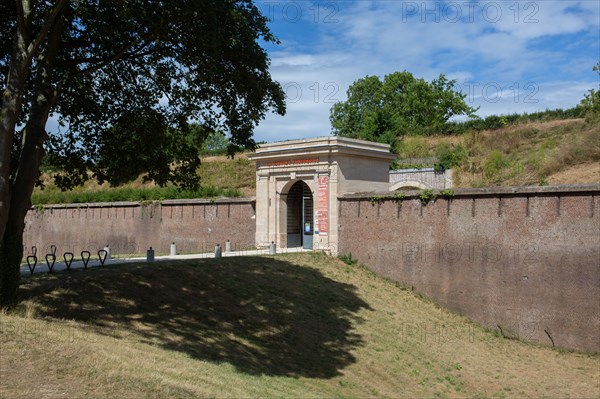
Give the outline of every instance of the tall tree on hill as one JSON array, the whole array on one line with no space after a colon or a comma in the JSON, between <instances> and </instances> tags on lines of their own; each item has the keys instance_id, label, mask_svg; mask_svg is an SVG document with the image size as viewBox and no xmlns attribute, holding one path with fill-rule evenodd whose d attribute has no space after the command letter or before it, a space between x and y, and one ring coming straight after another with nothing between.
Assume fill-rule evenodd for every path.
<instances>
[{"instance_id":1,"label":"tall tree on hill","mask_svg":"<svg viewBox=\"0 0 600 399\"><path fill-rule=\"evenodd\" d=\"M598 76L598 84L595 88L591 89L586 93L581 101L579 107L583 110L587 123L600 123L600 61L591 68L595 71Z\"/></svg>"},{"instance_id":2,"label":"tall tree on hill","mask_svg":"<svg viewBox=\"0 0 600 399\"><path fill-rule=\"evenodd\" d=\"M405 133L427 134L441 131L448 120L453 116L464 115L472 116L476 110L468 106L464 100L466 95L456 91L454 87L455 82L442 75L430 82L415 78L410 72L404 71L386 75L383 80L376 76L367 76L354 82L348 89L346 101L337 103L331 108L330 117L333 133L337 135L393 144Z\"/></svg>"},{"instance_id":3,"label":"tall tree on hill","mask_svg":"<svg viewBox=\"0 0 600 399\"><path fill-rule=\"evenodd\" d=\"M182 186L198 184L193 170L198 161L197 152L189 150L189 136L197 132L218 130L228 133L233 148L254 146L253 129L269 110L285 114L284 94L279 84L270 77L268 57L260 42L278 42L267 27L267 21L251 0L173 0L169 1L123 0L13 0L0 3L0 70L3 94L0 108L0 306L11 306L16 300L25 216L31 205L31 193L38 179L41 160L45 152L63 169L56 182L65 189L87 180L90 166L97 166L96 177L109 180L119 169L127 167L136 172L145 171L160 183L171 181ZM60 121L62 133L46 132L46 123L52 114ZM112 149L114 164L95 161ZM207 129L189 129L188 121L200 121ZM172 132L184 132L185 141ZM121 173L115 180L129 177Z\"/></svg>"}]
</instances>

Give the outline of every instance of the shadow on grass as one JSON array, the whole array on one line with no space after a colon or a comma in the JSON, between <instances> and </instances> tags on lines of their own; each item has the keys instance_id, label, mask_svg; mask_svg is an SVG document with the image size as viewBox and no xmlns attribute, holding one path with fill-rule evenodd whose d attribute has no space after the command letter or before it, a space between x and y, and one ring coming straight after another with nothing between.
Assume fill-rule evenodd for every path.
<instances>
[{"instance_id":1,"label":"shadow on grass","mask_svg":"<svg viewBox=\"0 0 600 399\"><path fill-rule=\"evenodd\" d=\"M254 375L298 376L320 378L329 378L339 374L339 370L356 361L350 350L362 344L362 338L353 331L353 322L361 322L356 313L362 308L370 307L354 293L356 287L331 280L313 268L300 266L280 258L241 257L216 260L179 261L149 266L134 265L110 267L103 270L71 273L31 280L23 286L22 297L43 304L42 316L83 321L106 334L112 328L123 329L138 340L185 353L194 358L232 364L238 371Z\"/></svg>"}]
</instances>

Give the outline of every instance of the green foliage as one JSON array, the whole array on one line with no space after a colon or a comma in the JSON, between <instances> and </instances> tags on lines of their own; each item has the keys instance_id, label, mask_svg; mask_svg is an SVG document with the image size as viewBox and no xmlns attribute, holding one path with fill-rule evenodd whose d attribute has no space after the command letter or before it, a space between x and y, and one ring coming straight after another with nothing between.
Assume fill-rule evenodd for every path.
<instances>
[{"instance_id":1,"label":"green foliage","mask_svg":"<svg viewBox=\"0 0 600 399\"><path fill-rule=\"evenodd\" d=\"M342 254L338 255L338 259L339 259L346 264L352 266L357 264L358 262L358 260L353 258L351 253L347 254Z\"/></svg>"},{"instance_id":2,"label":"green foliage","mask_svg":"<svg viewBox=\"0 0 600 399\"><path fill-rule=\"evenodd\" d=\"M97 165L96 177L116 185L142 173L160 185L170 182L186 188L197 188L196 173L198 150L211 131L225 132L229 138L227 148L230 153L245 147L253 148L252 131L270 109L282 115L285 111L284 93L279 84L271 78L267 53L262 46L265 42L278 43L267 26L268 20L253 3L242 1L220 2L191 2L176 0L168 2L102 2L79 0L55 9L59 23L50 24L60 35L60 40L50 45L50 34L42 44L39 55L30 71L18 71L31 76L24 91L22 114L33 118L54 114L63 128L60 132L49 132L49 137L43 144L48 158L47 169L58 169L57 184L66 189L79 185L89 179L88 170ZM0 22L0 41L3 50L0 59L0 72L6 77L11 60L17 56L11 45L17 26L17 7L5 7ZM35 32L24 32L25 37L34 37L37 29L49 20L53 7L59 2L33 2L32 7L32 27L22 26ZM32 105L42 72L48 80L47 87L61 86L46 109L38 110ZM46 69L34 67L51 56L57 56ZM17 148L11 168L17 170L21 148ZM202 129L190 128L190 121L201 121Z\"/></svg>"},{"instance_id":3,"label":"green foliage","mask_svg":"<svg viewBox=\"0 0 600 399\"><path fill-rule=\"evenodd\" d=\"M153 201L161 201L167 199L183 199L225 197L241 197L240 191L236 189L225 189L209 186L199 188L195 190L181 190L174 186L167 186L165 187L139 188L121 187L123 188L111 188L99 191L91 191L75 190L71 191L47 190L37 192L32 195L32 202L35 208L44 208L42 204L82 203L103 202L130 201L136 202Z\"/></svg>"},{"instance_id":4,"label":"green foliage","mask_svg":"<svg viewBox=\"0 0 600 399\"><path fill-rule=\"evenodd\" d=\"M201 155L226 155L228 150L229 142L225 134L220 131L214 131L209 134L204 142L201 147L199 151Z\"/></svg>"},{"instance_id":5,"label":"green foliage","mask_svg":"<svg viewBox=\"0 0 600 399\"><path fill-rule=\"evenodd\" d=\"M198 188L198 180L195 172L200 162L194 142L203 141L204 137L191 137L194 130L184 131L177 129L169 129L163 116L155 111L127 113L122 116L113 127L104 132L100 139L100 150L96 162L91 164L90 168L100 183L107 181L114 187L134 180L144 173L144 181L154 181L163 187L170 181L183 188L194 189ZM68 189L69 185L61 184L60 173L55 176L56 186Z\"/></svg>"},{"instance_id":6,"label":"green foliage","mask_svg":"<svg viewBox=\"0 0 600 399\"><path fill-rule=\"evenodd\" d=\"M401 203L406 197L407 196L403 193L400 192L396 193L392 194L394 195L383 195L373 196L369 197L369 201L373 206L377 204L380 204L388 200L390 200L394 202Z\"/></svg>"},{"instance_id":7,"label":"green foliage","mask_svg":"<svg viewBox=\"0 0 600 399\"><path fill-rule=\"evenodd\" d=\"M495 150L490 152L487 158L484 163L483 168L485 177L490 180L495 181L500 178L500 174L503 170L509 166L509 162L504 155L499 151Z\"/></svg>"},{"instance_id":8,"label":"green foliage","mask_svg":"<svg viewBox=\"0 0 600 399\"><path fill-rule=\"evenodd\" d=\"M425 206L432 202L434 202L437 197L437 196L433 191L432 189L424 189L419 192L419 199L422 205Z\"/></svg>"},{"instance_id":9,"label":"green foliage","mask_svg":"<svg viewBox=\"0 0 600 399\"><path fill-rule=\"evenodd\" d=\"M585 115L586 121L589 123L593 123L600 122L600 90L594 89L590 89L588 93L585 94L584 99L582 99L580 105ZM600 80L600 61L593 67L593 71L597 72Z\"/></svg>"},{"instance_id":10,"label":"green foliage","mask_svg":"<svg viewBox=\"0 0 600 399\"><path fill-rule=\"evenodd\" d=\"M442 171L456 167L460 166L466 160L468 155L467 152L466 147L461 144L454 146L444 142L439 144L436 148L436 155L438 162L434 165L435 171Z\"/></svg>"},{"instance_id":11,"label":"green foliage","mask_svg":"<svg viewBox=\"0 0 600 399\"><path fill-rule=\"evenodd\" d=\"M442 133L450 135L457 135L469 132L487 130L495 130L510 126L535 122L545 122L555 120L560 120L577 118L581 118L585 116L584 109L580 106L564 110L562 109L547 110L529 114L529 113L504 115L491 115L484 118L476 117L463 122L447 122Z\"/></svg>"},{"instance_id":12,"label":"green foliage","mask_svg":"<svg viewBox=\"0 0 600 399\"><path fill-rule=\"evenodd\" d=\"M423 158L429 156L429 148L426 141L423 137L416 136L414 137L405 137L399 142L398 147L398 154L403 158Z\"/></svg>"},{"instance_id":13,"label":"green foliage","mask_svg":"<svg viewBox=\"0 0 600 399\"><path fill-rule=\"evenodd\" d=\"M400 137L407 134L428 134L440 132L451 117L458 115L472 115L476 110L467 106L464 100L466 95L454 91L455 80L448 80L443 74L431 82L415 78L410 72L404 71L386 75L383 80L376 76L367 76L354 82L347 91L348 101L334 104L330 113L333 133L340 136L350 137L390 144L395 152Z\"/></svg>"},{"instance_id":14,"label":"green foliage","mask_svg":"<svg viewBox=\"0 0 600 399\"><path fill-rule=\"evenodd\" d=\"M445 198L450 198L454 196L455 195L455 191L451 189L444 189L440 190L440 196L447 197Z\"/></svg>"},{"instance_id":15,"label":"green foliage","mask_svg":"<svg viewBox=\"0 0 600 399\"><path fill-rule=\"evenodd\" d=\"M544 140L541 145L541 148L544 150L549 150L553 149L557 147L559 143L557 139L555 138L550 138L545 140Z\"/></svg>"}]
</instances>

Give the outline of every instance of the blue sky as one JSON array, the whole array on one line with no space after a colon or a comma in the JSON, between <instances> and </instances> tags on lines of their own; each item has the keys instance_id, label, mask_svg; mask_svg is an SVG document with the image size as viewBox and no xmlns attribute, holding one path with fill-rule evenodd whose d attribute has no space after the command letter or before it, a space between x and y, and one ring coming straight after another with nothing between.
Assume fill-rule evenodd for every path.
<instances>
[{"instance_id":1,"label":"blue sky","mask_svg":"<svg viewBox=\"0 0 600 399\"><path fill-rule=\"evenodd\" d=\"M390 0L368 1L309 1L257 0L256 4L271 21L270 28L281 41L279 46L266 46L272 61L271 70L273 78L282 84L288 97L286 116L268 115L255 131L256 140L272 141L330 135L329 111L334 102L346 100L346 90L354 81L367 75L382 75L405 70L430 81L442 74L456 80L467 97L468 104L480 108L478 115L532 112L553 108L567 108L577 105L589 89L598 88L600 83L592 68L600 58L600 1L410 1Z\"/></svg>"}]
</instances>

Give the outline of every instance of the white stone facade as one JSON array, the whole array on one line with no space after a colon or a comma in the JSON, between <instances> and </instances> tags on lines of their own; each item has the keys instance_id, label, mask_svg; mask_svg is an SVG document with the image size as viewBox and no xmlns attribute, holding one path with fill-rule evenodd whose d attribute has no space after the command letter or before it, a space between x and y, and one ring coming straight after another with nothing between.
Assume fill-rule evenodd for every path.
<instances>
[{"instance_id":1,"label":"white stone facade","mask_svg":"<svg viewBox=\"0 0 600 399\"><path fill-rule=\"evenodd\" d=\"M390 191L394 191L404 189L447 189L453 187L452 180L452 170L436 171L432 168L422 168L418 169L401 169L390 171Z\"/></svg>"},{"instance_id":2,"label":"white stone facade","mask_svg":"<svg viewBox=\"0 0 600 399\"><path fill-rule=\"evenodd\" d=\"M288 248L288 235L287 224L288 216L287 195L291 187L300 180L307 184L312 193L314 208L314 231L311 235L313 248L326 250L337 254L338 232L338 196L350 193L385 191L389 189L389 164L396 156L389 151L389 145L339 137L324 137L310 139L271 143L262 145L249 158L256 161L257 174L256 189L256 247L265 247L274 241L279 247Z\"/></svg>"}]
</instances>

